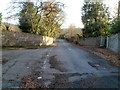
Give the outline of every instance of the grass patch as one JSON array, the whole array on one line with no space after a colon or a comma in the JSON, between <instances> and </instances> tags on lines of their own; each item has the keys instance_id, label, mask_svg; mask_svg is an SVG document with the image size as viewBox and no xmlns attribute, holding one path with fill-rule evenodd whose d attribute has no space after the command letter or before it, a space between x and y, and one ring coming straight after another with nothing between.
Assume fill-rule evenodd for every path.
<instances>
[{"instance_id":1,"label":"grass patch","mask_svg":"<svg viewBox=\"0 0 120 90\"><path fill-rule=\"evenodd\" d=\"M17 50L22 49L32 49L45 48L49 46L41 45L43 46L3 46L2 49L8 49L10 50L19 49Z\"/></svg>"}]
</instances>

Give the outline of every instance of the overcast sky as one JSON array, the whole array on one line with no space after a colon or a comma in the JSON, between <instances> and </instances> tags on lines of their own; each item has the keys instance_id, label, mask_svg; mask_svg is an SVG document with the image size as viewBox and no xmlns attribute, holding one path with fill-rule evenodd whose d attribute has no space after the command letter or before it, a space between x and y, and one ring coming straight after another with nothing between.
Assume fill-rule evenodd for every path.
<instances>
[{"instance_id":1,"label":"overcast sky","mask_svg":"<svg viewBox=\"0 0 120 90\"><path fill-rule=\"evenodd\" d=\"M69 24L74 24L76 27L83 28L83 25L81 19L81 9L83 5L84 0L55 0L58 1L63 2L66 6L64 10L65 14L65 21L62 27L65 28L69 27L71 25ZM12 1L15 1L13 0L0 0L0 12L2 12L3 18L7 16L7 15L5 11L5 10L8 6L8 3ZM110 12L114 15L113 11L117 8L117 4L118 0L105 0L105 3L108 4L106 5L110 7ZM10 20L9 22L14 24L18 24L18 20ZM3 22L5 21L4 19Z\"/></svg>"}]
</instances>

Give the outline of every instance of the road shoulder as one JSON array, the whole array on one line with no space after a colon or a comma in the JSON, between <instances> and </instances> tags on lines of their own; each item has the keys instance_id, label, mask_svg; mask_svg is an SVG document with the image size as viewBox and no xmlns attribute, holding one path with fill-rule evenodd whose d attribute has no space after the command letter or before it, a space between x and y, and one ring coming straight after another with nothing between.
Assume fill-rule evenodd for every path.
<instances>
[{"instance_id":1,"label":"road shoulder","mask_svg":"<svg viewBox=\"0 0 120 90\"><path fill-rule=\"evenodd\" d=\"M73 45L79 48L91 53L96 55L104 59L109 61L110 62L115 66L120 67L120 55L113 52L107 49L103 48L101 48L93 46L77 45L79 44L70 43Z\"/></svg>"}]
</instances>

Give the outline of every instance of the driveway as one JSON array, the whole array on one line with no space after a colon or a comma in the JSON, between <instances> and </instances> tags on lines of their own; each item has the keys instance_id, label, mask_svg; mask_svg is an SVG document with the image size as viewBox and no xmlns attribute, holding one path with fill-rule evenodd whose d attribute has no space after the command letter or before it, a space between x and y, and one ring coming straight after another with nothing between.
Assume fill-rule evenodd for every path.
<instances>
[{"instance_id":1,"label":"driveway","mask_svg":"<svg viewBox=\"0 0 120 90\"><path fill-rule=\"evenodd\" d=\"M119 72L120 68L114 66L109 62L95 55L85 51L79 48L74 46L67 42L63 40L57 40L54 46L52 46L44 48L34 49L14 50L3 50L3 55L2 53L3 59L3 84L3 88L20 88L18 87L27 88L120 88L119 79L118 81L119 76Z\"/></svg>"}]
</instances>

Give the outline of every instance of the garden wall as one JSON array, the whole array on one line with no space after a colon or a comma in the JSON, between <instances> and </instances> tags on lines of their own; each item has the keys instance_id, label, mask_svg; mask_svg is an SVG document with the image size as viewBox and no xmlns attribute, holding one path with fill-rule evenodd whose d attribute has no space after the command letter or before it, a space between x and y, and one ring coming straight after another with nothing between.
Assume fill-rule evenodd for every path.
<instances>
[{"instance_id":1,"label":"garden wall","mask_svg":"<svg viewBox=\"0 0 120 90\"><path fill-rule=\"evenodd\" d=\"M45 45L49 45L53 43L53 38L45 36L36 35L34 34L24 33L16 32L2 31L2 46L36 46Z\"/></svg>"},{"instance_id":2,"label":"garden wall","mask_svg":"<svg viewBox=\"0 0 120 90\"><path fill-rule=\"evenodd\" d=\"M120 34L118 34L108 37L107 38L107 48L110 50L120 54Z\"/></svg>"},{"instance_id":3,"label":"garden wall","mask_svg":"<svg viewBox=\"0 0 120 90\"><path fill-rule=\"evenodd\" d=\"M80 45L86 45L99 46L100 44L100 37L91 37L87 38L82 38L78 40L80 41L78 41Z\"/></svg>"},{"instance_id":4,"label":"garden wall","mask_svg":"<svg viewBox=\"0 0 120 90\"><path fill-rule=\"evenodd\" d=\"M116 53L119 53L120 55L120 33L112 36L107 37L106 43L105 41L105 37L104 36L96 37L82 38L78 40L80 41L78 41L80 45L91 45L99 47L103 47L106 46L106 48Z\"/></svg>"}]
</instances>

